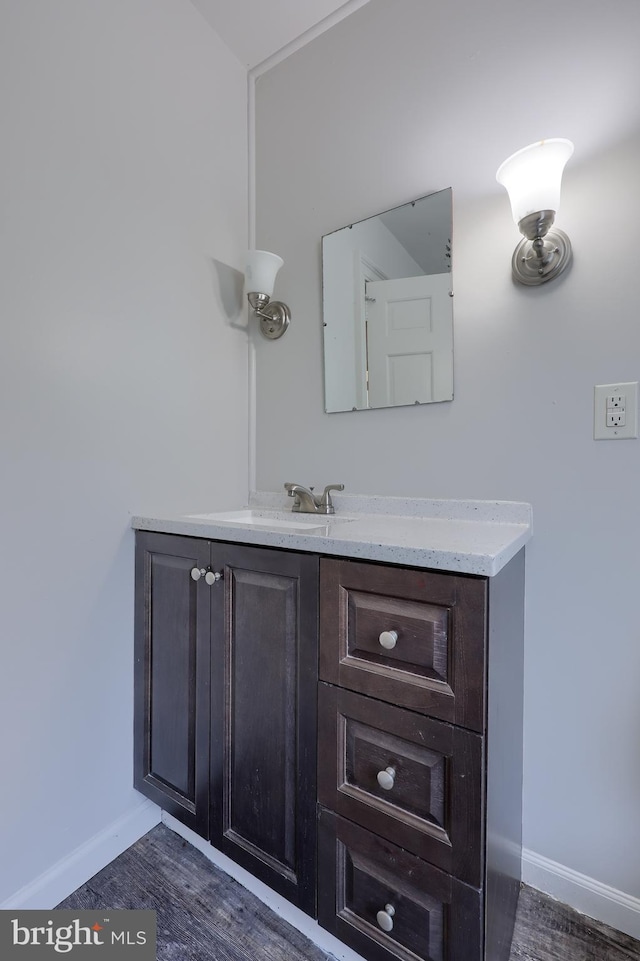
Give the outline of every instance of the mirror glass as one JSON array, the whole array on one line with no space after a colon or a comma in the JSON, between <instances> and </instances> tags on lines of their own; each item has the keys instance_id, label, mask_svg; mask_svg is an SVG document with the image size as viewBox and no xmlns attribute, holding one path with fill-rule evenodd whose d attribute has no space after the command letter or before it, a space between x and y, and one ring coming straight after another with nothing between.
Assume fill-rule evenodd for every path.
<instances>
[{"instance_id":1,"label":"mirror glass","mask_svg":"<svg viewBox=\"0 0 640 961\"><path fill-rule=\"evenodd\" d=\"M451 271L452 192L449 188L325 235L322 241L325 411L332 412L431 403L453 399L453 321Z\"/></svg>"}]
</instances>

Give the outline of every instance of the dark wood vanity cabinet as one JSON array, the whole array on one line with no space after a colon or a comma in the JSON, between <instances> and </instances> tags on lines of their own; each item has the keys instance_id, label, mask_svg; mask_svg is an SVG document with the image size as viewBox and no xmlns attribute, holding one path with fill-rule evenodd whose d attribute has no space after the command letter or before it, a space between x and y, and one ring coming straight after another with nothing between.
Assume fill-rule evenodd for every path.
<instances>
[{"instance_id":1,"label":"dark wood vanity cabinet","mask_svg":"<svg viewBox=\"0 0 640 961\"><path fill-rule=\"evenodd\" d=\"M520 878L521 843L524 551L490 578L138 531L136 554L135 784L138 789L307 913L317 916L320 924L369 961L508 961Z\"/></svg>"},{"instance_id":2,"label":"dark wood vanity cabinet","mask_svg":"<svg viewBox=\"0 0 640 961\"><path fill-rule=\"evenodd\" d=\"M319 816L319 923L371 961L508 961L519 888L521 849L523 627L523 551L494 577L486 578L327 558L321 560L321 589L318 782Z\"/></svg>"},{"instance_id":3,"label":"dark wood vanity cabinet","mask_svg":"<svg viewBox=\"0 0 640 961\"><path fill-rule=\"evenodd\" d=\"M136 546L135 657L135 787L304 911L315 915L316 865L316 730L318 559L310 555L156 533L138 532Z\"/></svg>"}]
</instances>

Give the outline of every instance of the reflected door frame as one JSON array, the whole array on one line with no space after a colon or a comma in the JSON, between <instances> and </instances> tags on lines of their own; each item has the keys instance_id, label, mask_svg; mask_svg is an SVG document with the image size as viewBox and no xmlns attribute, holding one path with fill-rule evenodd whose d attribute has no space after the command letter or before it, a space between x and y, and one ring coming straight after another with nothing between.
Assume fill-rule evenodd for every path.
<instances>
[{"instance_id":1,"label":"reflected door frame","mask_svg":"<svg viewBox=\"0 0 640 961\"><path fill-rule=\"evenodd\" d=\"M355 326L355 352L356 364L361 365L354 372L355 379L357 386L357 409L365 409L369 407L368 375L369 370L368 353L367 308L367 283L389 279L383 270L364 254L362 250L354 251L355 259L355 282L354 289L357 293L354 309L357 320Z\"/></svg>"}]
</instances>

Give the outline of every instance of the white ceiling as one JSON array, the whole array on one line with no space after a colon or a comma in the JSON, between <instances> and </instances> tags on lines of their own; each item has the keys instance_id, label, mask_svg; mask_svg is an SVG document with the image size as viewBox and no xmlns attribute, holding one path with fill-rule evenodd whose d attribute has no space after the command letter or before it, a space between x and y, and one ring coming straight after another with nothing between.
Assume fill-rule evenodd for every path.
<instances>
[{"instance_id":1,"label":"white ceiling","mask_svg":"<svg viewBox=\"0 0 640 961\"><path fill-rule=\"evenodd\" d=\"M362 5L368 0L190 0L241 62L251 69L264 61L325 19L335 14L339 9L345 15Z\"/></svg>"}]
</instances>

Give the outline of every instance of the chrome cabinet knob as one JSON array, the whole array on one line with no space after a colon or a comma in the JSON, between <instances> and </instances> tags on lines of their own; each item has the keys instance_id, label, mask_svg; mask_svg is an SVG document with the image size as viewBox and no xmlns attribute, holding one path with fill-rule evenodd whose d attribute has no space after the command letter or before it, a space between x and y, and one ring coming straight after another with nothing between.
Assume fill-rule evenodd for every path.
<instances>
[{"instance_id":1,"label":"chrome cabinet knob","mask_svg":"<svg viewBox=\"0 0 640 961\"><path fill-rule=\"evenodd\" d=\"M385 790L391 790L394 786L395 782L396 772L393 767L390 766L385 769L378 772L377 779L379 786Z\"/></svg>"},{"instance_id":2,"label":"chrome cabinet knob","mask_svg":"<svg viewBox=\"0 0 640 961\"><path fill-rule=\"evenodd\" d=\"M398 633L394 630L389 631L383 631L379 636L379 642L382 647L388 650L390 650L394 648L398 639Z\"/></svg>"},{"instance_id":3,"label":"chrome cabinet knob","mask_svg":"<svg viewBox=\"0 0 640 961\"><path fill-rule=\"evenodd\" d=\"M386 904L384 910L377 911L376 919L380 928L387 933L392 931L394 926L393 918L395 914L395 908L390 904Z\"/></svg>"},{"instance_id":4,"label":"chrome cabinet knob","mask_svg":"<svg viewBox=\"0 0 640 961\"><path fill-rule=\"evenodd\" d=\"M199 569L195 567L190 572L192 580L197 581L202 577L204 577L206 583L210 586L221 580L223 578L223 574L219 572L215 572L203 568Z\"/></svg>"}]
</instances>

